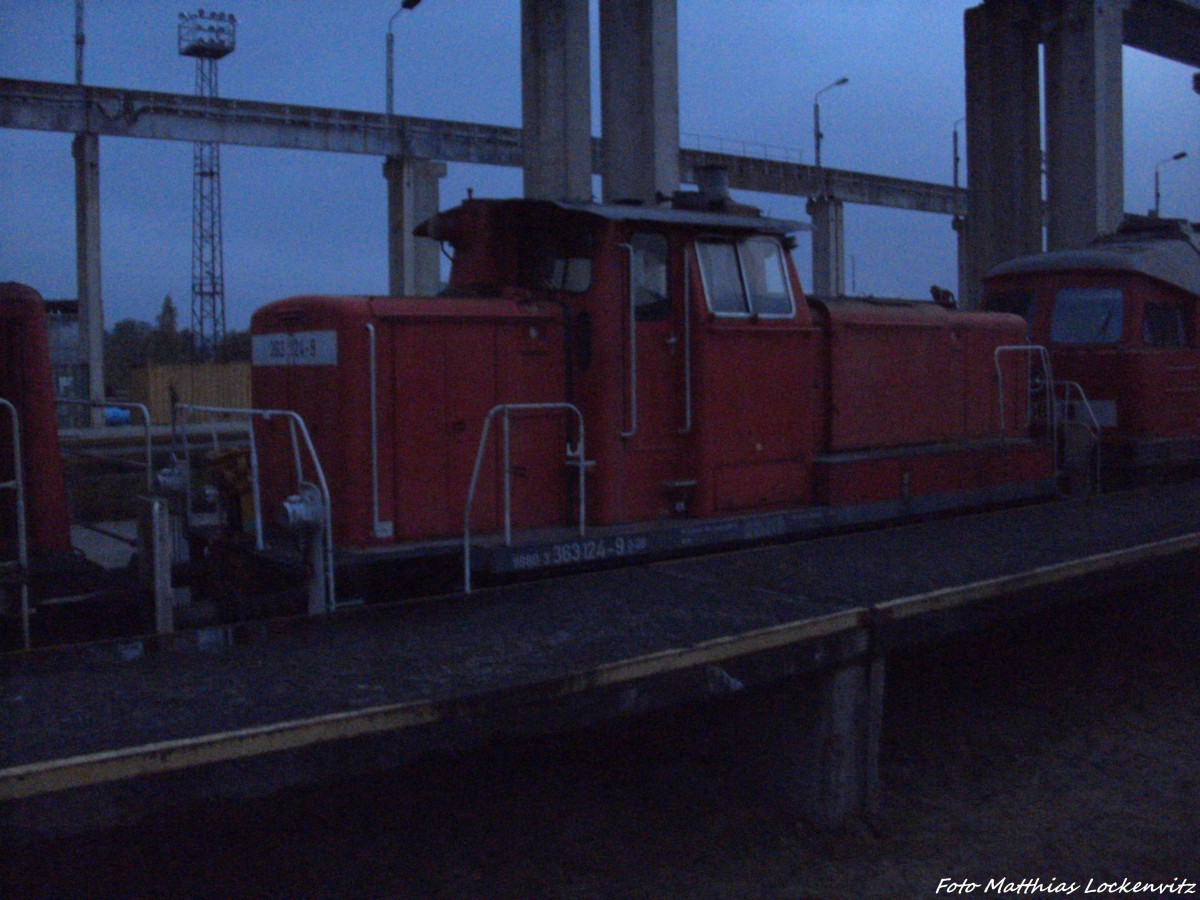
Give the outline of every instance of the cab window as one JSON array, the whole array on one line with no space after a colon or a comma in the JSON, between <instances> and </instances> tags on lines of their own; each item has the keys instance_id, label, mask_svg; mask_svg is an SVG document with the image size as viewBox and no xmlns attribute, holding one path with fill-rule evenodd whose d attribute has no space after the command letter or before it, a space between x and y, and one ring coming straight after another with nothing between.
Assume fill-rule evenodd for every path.
<instances>
[{"instance_id":1,"label":"cab window","mask_svg":"<svg viewBox=\"0 0 1200 900\"><path fill-rule=\"evenodd\" d=\"M1034 310L1034 292L1029 289L1018 289L987 296L984 302L985 311L1008 313L1019 315L1027 321L1031 323Z\"/></svg>"},{"instance_id":2,"label":"cab window","mask_svg":"<svg viewBox=\"0 0 1200 900\"><path fill-rule=\"evenodd\" d=\"M664 234L634 234L630 242L632 259L631 280L636 321L664 321L670 314L668 287L668 246Z\"/></svg>"},{"instance_id":3,"label":"cab window","mask_svg":"<svg viewBox=\"0 0 1200 900\"><path fill-rule=\"evenodd\" d=\"M1116 344L1122 335L1124 299L1122 291L1114 288L1063 288L1056 293L1051 324L1051 340L1058 343L1071 344Z\"/></svg>"},{"instance_id":4,"label":"cab window","mask_svg":"<svg viewBox=\"0 0 1200 900\"><path fill-rule=\"evenodd\" d=\"M745 316L788 317L794 313L794 305L784 261L783 251L778 241L769 237L755 236L738 242L709 240L697 242L697 250L704 287L710 311L719 316Z\"/></svg>"},{"instance_id":5,"label":"cab window","mask_svg":"<svg viewBox=\"0 0 1200 900\"><path fill-rule=\"evenodd\" d=\"M1173 304L1149 302L1144 305L1142 335L1144 343L1149 346L1162 347L1181 347L1188 346L1189 342L1183 307Z\"/></svg>"}]
</instances>

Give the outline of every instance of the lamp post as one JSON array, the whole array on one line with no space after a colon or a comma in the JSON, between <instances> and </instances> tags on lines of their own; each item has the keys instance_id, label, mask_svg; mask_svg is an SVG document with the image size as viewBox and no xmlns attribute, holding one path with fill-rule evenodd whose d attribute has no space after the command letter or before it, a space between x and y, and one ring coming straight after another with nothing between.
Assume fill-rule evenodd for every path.
<instances>
[{"instance_id":1,"label":"lamp post","mask_svg":"<svg viewBox=\"0 0 1200 900\"><path fill-rule=\"evenodd\" d=\"M394 114L394 40L393 27L396 19L403 10L411 10L419 4L420 0L404 0L389 20L386 38L386 112L389 117Z\"/></svg>"},{"instance_id":2,"label":"lamp post","mask_svg":"<svg viewBox=\"0 0 1200 900\"><path fill-rule=\"evenodd\" d=\"M964 116L955 121L952 132L953 168L953 187L957 190L959 186L959 164L961 160L959 149L959 137L958 126L966 121Z\"/></svg>"},{"instance_id":3,"label":"lamp post","mask_svg":"<svg viewBox=\"0 0 1200 900\"><path fill-rule=\"evenodd\" d=\"M1160 168L1167 163L1187 158L1187 151L1181 151L1157 163L1155 167L1154 178L1154 216L1158 217L1160 209Z\"/></svg>"},{"instance_id":4,"label":"lamp post","mask_svg":"<svg viewBox=\"0 0 1200 900\"><path fill-rule=\"evenodd\" d=\"M814 124L815 164L818 169L821 165L821 142L823 135L820 126L820 113L819 98L821 94L834 88L847 84L849 80L848 77L842 77L818 91L814 96L813 108Z\"/></svg>"},{"instance_id":5,"label":"lamp post","mask_svg":"<svg viewBox=\"0 0 1200 900\"><path fill-rule=\"evenodd\" d=\"M83 84L83 58L85 42L84 25L84 0L76 0L75 5L75 83L79 85Z\"/></svg>"}]
</instances>

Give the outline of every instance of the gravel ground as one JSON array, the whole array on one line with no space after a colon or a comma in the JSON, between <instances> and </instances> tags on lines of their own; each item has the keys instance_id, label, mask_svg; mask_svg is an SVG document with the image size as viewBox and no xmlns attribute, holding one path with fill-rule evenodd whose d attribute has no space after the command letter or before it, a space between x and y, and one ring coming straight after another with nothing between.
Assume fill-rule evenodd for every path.
<instances>
[{"instance_id":1,"label":"gravel ground","mask_svg":"<svg viewBox=\"0 0 1200 900\"><path fill-rule=\"evenodd\" d=\"M139 827L28 847L0 864L3 897L781 898L932 898L942 877L979 883L972 896L987 896L988 879L1078 884L1078 889L1130 879L1175 886L1200 880L1200 591L1150 582L1133 596L1092 598L1031 620L996 626L950 648L913 649L889 661L882 767L885 807L877 819L822 833L807 827L789 808L749 802L737 753L708 741L710 717L727 709L686 710L628 724L419 763L385 775L296 790L256 801L193 806ZM1063 896L1025 889L1018 896Z\"/></svg>"},{"instance_id":2,"label":"gravel ground","mask_svg":"<svg viewBox=\"0 0 1200 900\"><path fill-rule=\"evenodd\" d=\"M489 596L399 613L369 612L261 638L216 654L153 653L129 663L82 661L75 667L11 671L0 682L0 767L404 701L464 696L562 676L605 663L892 599L1200 530L1200 481L1102 497L1094 501L1050 504L798 543L507 587Z\"/></svg>"}]
</instances>

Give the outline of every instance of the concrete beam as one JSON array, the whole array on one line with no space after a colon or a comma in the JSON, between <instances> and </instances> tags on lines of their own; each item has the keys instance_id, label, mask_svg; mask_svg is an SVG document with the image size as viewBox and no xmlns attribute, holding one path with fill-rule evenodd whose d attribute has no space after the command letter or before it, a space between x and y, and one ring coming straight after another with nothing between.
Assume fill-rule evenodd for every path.
<instances>
[{"instance_id":1,"label":"concrete beam","mask_svg":"<svg viewBox=\"0 0 1200 900\"><path fill-rule=\"evenodd\" d=\"M556 200L591 200L592 165L589 19L588 0L522 0L522 94L524 195L529 198Z\"/></svg>"},{"instance_id":2,"label":"concrete beam","mask_svg":"<svg viewBox=\"0 0 1200 900\"><path fill-rule=\"evenodd\" d=\"M949 215L965 215L967 211L967 192L947 185L813 166L792 162L689 149L680 152L682 182L695 184L697 169L716 166L728 170L730 187L736 189L793 196L831 196L848 203Z\"/></svg>"},{"instance_id":3,"label":"concrete beam","mask_svg":"<svg viewBox=\"0 0 1200 900\"><path fill-rule=\"evenodd\" d=\"M445 163L417 159L390 157L384 162L383 173L387 183L387 217L389 264L389 296L433 296L440 289L440 245L435 241L413 235L413 229L438 211L440 202L439 180L447 174Z\"/></svg>"},{"instance_id":4,"label":"concrete beam","mask_svg":"<svg viewBox=\"0 0 1200 900\"><path fill-rule=\"evenodd\" d=\"M105 136L187 141L210 140L239 145L419 158L449 162L510 166L522 166L522 133L519 128L400 116L356 112L216 98L201 103L193 96L4 79L0 78L0 128L76 133L90 122L94 133ZM680 150L681 181L695 184L695 169L715 165L727 168L731 188L796 196L831 195L851 203L951 215L966 215L966 191L945 185L828 168L817 169L799 163L689 149ZM591 172L600 173L600 142L591 140Z\"/></svg>"},{"instance_id":5,"label":"concrete beam","mask_svg":"<svg viewBox=\"0 0 1200 900\"><path fill-rule=\"evenodd\" d=\"M195 96L0 78L0 127L193 142L208 141L237 145L418 158L512 166L521 166L521 130L462 122L220 98L199 98Z\"/></svg>"},{"instance_id":6,"label":"concrete beam","mask_svg":"<svg viewBox=\"0 0 1200 900\"><path fill-rule=\"evenodd\" d=\"M1200 67L1200 0L1132 0L1124 14L1124 40L1126 45L1191 66Z\"/></svg>"},{"instance_id":7,"label":"concrete beam","mask_svg":"<svg viewBox=\"0 0 1200 900\"><path fill-rule=\"evenodd\" d=\"M1059 0L1059 16L1044 22L1046 93L1047 245L1050 250L1079 248L1119 225L1124 212L1124 191L1122 79L1123 14L1129 0Z\"/></svg>"},{"instance_id":8,"label":"concrete beam","mask_svg":"<svg viewBox=\"0 0 1200 900\"><path fill-rule=\"evenodd\" d=\"M651 205L659 194L670 196L680 183L679 143L678 36L676 0L600 0L600 29L602 132L603 156L601 170L605 202L634 199Z\"/></svg>"}]
</instances>

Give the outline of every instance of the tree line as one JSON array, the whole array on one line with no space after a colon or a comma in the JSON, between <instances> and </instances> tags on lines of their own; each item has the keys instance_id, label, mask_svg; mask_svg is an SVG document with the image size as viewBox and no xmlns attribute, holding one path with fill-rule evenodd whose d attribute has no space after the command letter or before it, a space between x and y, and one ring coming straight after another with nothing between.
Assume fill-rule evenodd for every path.
<instances>
[{"instance_id":1,"label":"tree line","mask_svg":"<svg viewBox=\"0 0 1200 900\"><path fill-rule=\"evenodd\" d=\"M230 331L205 359L198 358L196 337L190 328L179 328L177 310L169 293L165 298L154 323L133 319L124 319L117 322L105 334L104 348L106 380L110 388L120 392L128 388L130 370L149 364L179 364L203 361L234 362L249 361L251 343L249 331Z\"/></svg>"}]
</instances>

